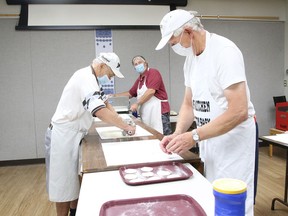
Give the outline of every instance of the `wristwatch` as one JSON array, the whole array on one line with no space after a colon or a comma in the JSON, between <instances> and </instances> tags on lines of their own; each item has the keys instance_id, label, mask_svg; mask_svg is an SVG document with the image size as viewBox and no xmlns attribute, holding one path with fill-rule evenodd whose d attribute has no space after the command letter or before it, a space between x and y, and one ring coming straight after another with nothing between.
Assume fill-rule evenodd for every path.
<instances>
[{"instance_id":1,"label":"wristwatch","mask_svg":"<svg viewBox=\"0 0 288 216\"><path fill-rule=\"evenodd\" d=\"M192 132L192 137L193 139L197 144L200 140L200 138L198 134L196 129L193 129Z\"/></svg>"}]
</instances>

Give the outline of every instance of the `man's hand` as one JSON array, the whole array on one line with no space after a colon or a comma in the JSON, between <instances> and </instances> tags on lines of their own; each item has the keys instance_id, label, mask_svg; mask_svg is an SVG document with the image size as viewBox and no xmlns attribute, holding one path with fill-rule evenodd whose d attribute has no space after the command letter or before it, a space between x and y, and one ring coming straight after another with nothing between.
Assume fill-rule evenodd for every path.
<instances>
[{"instance_id":1,"label":"man's hand","mask_svg":"<svg viewBox=\"0 0 288 216\"><path fill-rule=\"evenodd\" d=\"M177 136L177 134L170 134L172 135L164 136L160 143L160 147L163 152L168 154L172 154L172 152L167 151L166 145L167 146L171 140Z\"/></svg>"},{"instance_id":2,"label":"man's hand","mask_svg":"<svg viewBox=\"0 0 288 216\"><path fill-rule=\"evenodd\" d=\"M131 111L134 112L138 110L138 105L139 104L135 103L131 105L130 108Z\"/></svg>"},{"instance_id":3,"label":"man's hand","mask_svg":"<svg viewBox=\"0 0 288 216\"><path fill-rule=\"evenodd\" d=\"M163 152L170 154L173 153L180 154L185 152L192 148L196 143L195 142L192 138L192 136L191 132L187 132L179 135L173 134L163 138L161 142L160 141L160 146Z\"/></svg>"},{"instance_id":4,"label":"man's hand","mask_svg":"<svg viewBox=\"0 0 288 216\"><path fill-rule=\"evenodd\" d=\"M136 131L136 124L132 121L134 120L130 120L125 122L127 125L124 130L126 134L128 134L130 136L134 135Z\"/></svg>"}]
</instances>

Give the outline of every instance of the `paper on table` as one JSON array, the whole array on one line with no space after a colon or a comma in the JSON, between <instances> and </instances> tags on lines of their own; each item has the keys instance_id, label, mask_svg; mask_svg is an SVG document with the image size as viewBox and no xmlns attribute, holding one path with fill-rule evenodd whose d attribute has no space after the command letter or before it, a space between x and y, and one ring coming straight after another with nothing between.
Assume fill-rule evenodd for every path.
<instances>
[{"instance_id":1,"label":"paper on table","mask_svg":"<svg viewBox=\"0 0 288 216\"><path fill-rule=\"evenodd\" d=\"M115 126L110 126L112 127L99 127L95 128L101 138L101 139L105 139L120 138L128 137L127 134L125 137L122 132L123 130ZM136 125L136 131L134 135L130 136L129 137L135 137L148 136L152 136L152 134L138 125Z\"/></svg>"},{"instance_id":2,"label":"paper on table","mask_svg":"<svg viewBox=\"0 0 288 216\"><path fill-rule=\"evenodd\" d=\"M155 162L165 161L180 160L183 158L178 155L174 154L170 155L166 154L160 149L159 144L159 140L154 139L152 140L128 141L124 142L120 142L102 143L102 147L106 160L107 166L118 165L125 165L138 163Z\"/></svg>"}]
</instances>

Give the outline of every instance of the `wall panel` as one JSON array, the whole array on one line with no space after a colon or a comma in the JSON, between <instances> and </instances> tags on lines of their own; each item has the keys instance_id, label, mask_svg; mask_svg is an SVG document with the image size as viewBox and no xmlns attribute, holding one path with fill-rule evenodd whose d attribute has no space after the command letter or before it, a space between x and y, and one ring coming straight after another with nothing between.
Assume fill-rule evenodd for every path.
<instances>
[{"instance_id":1,"label":"wall panel","mask_svg":"<svg viewBox=\"0 0 288 216\"><path fill-rule=\"evenodd\" d=\"M95 55L95 34L94 30L84 31L15 31L16 19L0 19L0 88L1 92L0 97L1 102L0 117L1 128L0 155L0 160L8 160L34 158L44 158L44 133L54 112L64 86L73 72L80 68L90 64ZM284 58L284 22L232 21L205 20L202 22L210 32L214 32L227 37L234 41L242 51L244 56L248 81L250 87L252 100L255 106L260 129L260 135L268 134L269 128L275 126L274 107L272 96L284 94L283 80ZM160 38L160 30L113 30L113 49L121 58L121 69L127 78L121 80L116 78L115 83L117 92L129 90L137 76L131 64L131 58L138 53L142 55L149 61L149 66L157 68L162 74L169 96L170 105L173 110L178 111L183 100L184 90L183 66L184 58L178 56L167 46L161 51L154 50Z\"/></svg>"}]
</instances>

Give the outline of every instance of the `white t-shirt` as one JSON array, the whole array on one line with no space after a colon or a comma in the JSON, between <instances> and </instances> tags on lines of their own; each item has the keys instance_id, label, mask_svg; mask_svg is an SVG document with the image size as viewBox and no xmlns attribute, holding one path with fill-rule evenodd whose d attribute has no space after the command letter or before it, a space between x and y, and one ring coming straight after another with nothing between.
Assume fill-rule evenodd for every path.
<instances>
[{"instance_id":1,"label":"white t-shirt","mask_svg":"<svg viewBox=\"0 0 288 216\"><path fill-rule=\"evenodd\" d=\"M243 57L241 52L233 42L219 35L206 31L206 46L204 52L198 56L191 56L187 57L184 66L185 86L190 87L192 91L193 95L194 114L195 114L197 125L200 126L210 121L226 110L228 103L224 95L224 89L236 83L244 81L246 82L246 89L248 101L248 116L254 116L255 112L253 105L250 100L250 92L247 84ZM201 98L202 91L201 88L208 88L211 95L219 107L218 112L221 112L215 114L213 111L213 104L206 98Z\"/></svg>"},{"instance_id":2,"label":"white t-shirt","mask_svg":"<svg viewBox=\"0 0 288 216\"><path fill-rule=\"evenodd\" d=\"M234 178L242 180L248 184L246 204L246 215L253 215L253 184L255 160L256 126L253 117L255 113L254 107L250 100L250 95L246 80L244 63L242 53L235 44L229 40L216 34L211 34L206 31L206 46L204 52L198 56L187 56L184 66L185 85L191 88L192 92L192 98L195 118L198 128L208 123L227 110L228 103L224 95L224 90L231 85L244 81L246 82L246 86L248 102L248 112L249 118L233 129L222 135L201 141L199 144L201 161L204 160L205 177L211 182L219 178Z\"/></svg>"},{"instance_id":3,"label":"white t-shirt","mask_svg":"<svg viewBox=\"0 0 288 216\"><path fill-rule=\"evenodd\" d=\"M79 130L87 130L91 125L93 119L92 114L96 111L106 106L104 102L108 99L108 98L98 84L95 76L91 67L89 66L79 70L75 72L66 85L63 91L55 113L52 119L52 123L64 123L79 120L80 122Z\"/></svg>"}]
</instances>

